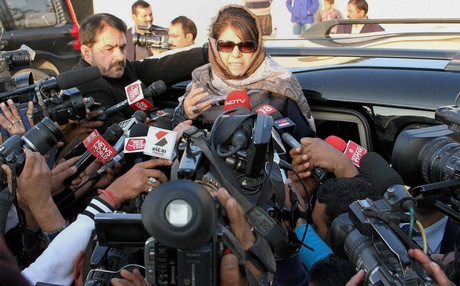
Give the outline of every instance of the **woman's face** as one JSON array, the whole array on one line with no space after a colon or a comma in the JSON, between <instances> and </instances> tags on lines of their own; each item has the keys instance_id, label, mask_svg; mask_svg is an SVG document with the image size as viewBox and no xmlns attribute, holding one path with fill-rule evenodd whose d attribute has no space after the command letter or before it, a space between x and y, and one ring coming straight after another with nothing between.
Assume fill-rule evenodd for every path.
<instances>
[{"instance_id":1,"label":"woman's face","mask_svg":"<svg viewBox=\"0 0 460 286\"><path fill-rule=\"evenodd\" d=\"M232 51L227 53L219 51L219 54L223 62L228 68L233 75L238 76L243 74L247 70L249 66L252 62L251 58L252 59L254 52L246 53L242 53L239 49L237 45L235 45ZM216 41L228 41L232 42L236 44L243 42L229 26L220 36Z\"/></svg>"}]
</instances>

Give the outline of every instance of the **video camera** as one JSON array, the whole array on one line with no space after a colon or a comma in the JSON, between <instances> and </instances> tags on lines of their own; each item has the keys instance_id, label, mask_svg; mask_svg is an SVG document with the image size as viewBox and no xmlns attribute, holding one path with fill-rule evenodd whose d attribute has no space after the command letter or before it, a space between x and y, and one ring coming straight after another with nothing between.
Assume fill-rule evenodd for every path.
<instances>
[{"instance_id":1,"label":"video camera","mask_svg":"<svg viewBox=\"0 0 460 286\"><path fill-rule=\"evenodd\" d=\"M11 98L17 105L19 110L24 114L28 111L28 102L32 101L34 105L34 109L32 114L34 123L40 122L43 118L47 117L61 125L66 124L71 120L80 120L86 118L86 106L79 90L74 87L100 77L100 73L97 67L89 67L83 69L67 71L49 79L45 80L40 80L34 83L8 91L0 93L0 101L3 102Z\"/></svg>"},{"instance_id":2,"label":"video camera","mask_svg":"<svg viewBox=\"0 0 460 286\"><path fill-rule=\"evenodd\" d=\"M116 213L96 215L95 219L98 247L133 248L144 253L145 276L149 282L155 285L184 285L193 280L198 285L218 285L220 261L228 248L240 258L245 255L238 242L229 230L228 221L225 210L212 195L220 187L225 187L239 203L245 212L249 222L254 228L260 251L255 255L260 265L268 271L274 271L275 264L272 250L287 240L287 232L277 217L268 211L269 206L276 206L271 200L274 193L269 174L265 169L266 162L270 162L272 117L266 115L250 113L226 115L235 110L231 110L219 116L209 133L192 127L185 131L183 136L184 144L177 149L178 159L171 173L171 180L154 189L144 199L141 214ZM109 251L102 252L94 250L92 260L93 270L85 285L103 285L94 283L102 276L107 277L108 273L117 274L120 267L125 266L110 262L108 257Z\"/></svg>"},{"instance_id":3,"label":"video camera","mask_svg":"<svg viewBox=\"0 0 460 286\"><path fill-rule=\"evenodd\" d=\"M10 91L15 89L21 87L28 85L33 84L33 77L31 72L24 72L12 78L12 72L19 69L26 68L30 67L35 56L35 52L26 45L22 45L20 49L12 51L4 51L0 52L0 92Z\"/></svg>"},{"instance_id":4,"label":"video camera","mask_svg":"<svg viewBox=\"0 0 460 286\"><path fill-rule=\"evenodd\" d=\"M145 34L133 33L133 42L135 46L150 48L169 49L169 45L168 41L169 37L167 28L159 27L161 26L151 25L150 27L143 25L139 25L136 27L140 30L146 31L143 33Z\"/></svg>"},{"instance_id":5,"label":"video camera","mask_svg":"<svg viewBox=\"0 0 460 286\"><path fill-rule=\"evenodd\" d=\"M355 268L365 270L364 285L435 285L431 278L419 263L408 256L406 248L419 248L399 227L399 223L409 222L410 217L405 213L415 206L415 200L401 184L389 188L381 200L374 201L370 199L360 200L350 204L348 213L343 214L333 220L329 234L331 248L335 254L350 261Z\"/></svg>"},{"instance_id":6,"label":"video camera","mask_svg":"<svg viewBox=\"0 0 460 286\"><path fill-rule=\"evenodd\" d=\"M404 131L400 133L395 143L392 156L392 163L393 167L401 176L406 184L412 187L410 190L411 195L418 199L431 198L435 200L435 207L442 212L459 221L460 221L460 164L459 160L460 154L460 110L457 105L439 107L435 112L435 118L446 124L442 125Z\"/></svg>"}]
</instances>

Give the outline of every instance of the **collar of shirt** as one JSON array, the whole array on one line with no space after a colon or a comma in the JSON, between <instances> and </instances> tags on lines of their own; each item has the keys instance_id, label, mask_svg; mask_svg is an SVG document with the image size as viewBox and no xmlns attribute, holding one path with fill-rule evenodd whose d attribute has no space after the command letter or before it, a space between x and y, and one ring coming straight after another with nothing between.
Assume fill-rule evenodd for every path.
<instances>
[{"instance_id":1,"label":"collar of shirt","mask_svg":"<svg viewBox=\"0 0 460 286\"><path fill-rule=\"evenodd\" d=\"M428 252L431 254L437 254L440 252L441 244L443 238L446 225L448 220L447 216L444 217L437 222L430 226L426 228L425 227L425 232L427 240ZM413 239L418 245L422 245L422 237L420 236L416 236L418 237L413 237Z\"/></svg>"}]
</instances>

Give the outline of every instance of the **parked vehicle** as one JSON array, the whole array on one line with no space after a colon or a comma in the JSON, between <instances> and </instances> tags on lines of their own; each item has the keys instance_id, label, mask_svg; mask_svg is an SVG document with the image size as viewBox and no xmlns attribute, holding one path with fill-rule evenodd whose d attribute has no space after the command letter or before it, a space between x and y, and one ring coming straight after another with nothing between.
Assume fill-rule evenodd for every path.
<instances>
[{"instance_id":1,"label":"parked vehicle","mask_svg":"<svg viewBox=\"0 0 460 286\"><path fill-rule=\"evenodd\" d=\"M440 106L453 105L456 97L460 90L460 67L459 63L460 39L460 19L404 19L366 20L373 23L381 23L385 28L386 32L346 35L328 34L332 27L336 25L364 21L347 19L316 24L298 39L266 39L265 44L267 52L278 62L289 69L296 75L311 106L317 127L317 135L323 139L330 135L336 135L346 140L351 140L381 155L390 162L394 143L398 135L404 130L442 124L434 118L434 111ZM181 91L184 86L175 85Z\"/></svg>"},{"instance_id":2,"label":"parked vehicle","mask_svg":"<svg viewBox=\"0 0 460 286\"><path fill-rule=\"evenodd\" d=\"M22 73L31 71L35 80L41 79L61 73L70 69L77 63L80 56L78 37L78 23L70 1L68 0L26 0L22 1L10 0L0 0L0 27L2 31L1 36L2 51L9 51L19 49L22 44L26 45L35 51L36 55L31 67L15 71L13 76Z\"/></svg>"}]
</instances>

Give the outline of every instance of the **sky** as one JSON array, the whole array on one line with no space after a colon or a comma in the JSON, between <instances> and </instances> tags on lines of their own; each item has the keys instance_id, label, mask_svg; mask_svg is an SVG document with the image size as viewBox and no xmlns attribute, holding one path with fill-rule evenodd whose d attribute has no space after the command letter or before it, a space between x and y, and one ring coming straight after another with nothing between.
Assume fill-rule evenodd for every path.
<instances>
[{"instance_id":1,"label":"sky","mask_svg":"<svg viewBox=\"0 0 460 286\"><path fill-rule=\"evenodd\" d=\"M197 24L198 32L197 43L202 43L206 40L207 34L207 30L212 18L216 15L219 8L231 3L242 4L242 0L147 0L152 6L154 14L154 24L159 26L168 27L171 20L178 16L183 15L192 19ZM427 18L434 17L453 18L460 17L460 0L384 0L368 0L369 8L368 18ZM128 27L132 26L131 11L131 6L134 0L93 0L95 13L101 12L105 12L113 14L121 18L127 23ZM272 7L272 15L273 27L276 28L278 37L291 37L291 28L290 15L286 7L286 0L273 0ZM346 17L346 9L348 0L335 0L335 5ZM319 0L321 10L323 5L323 0Z\"/></svg>"}]
</instances>

